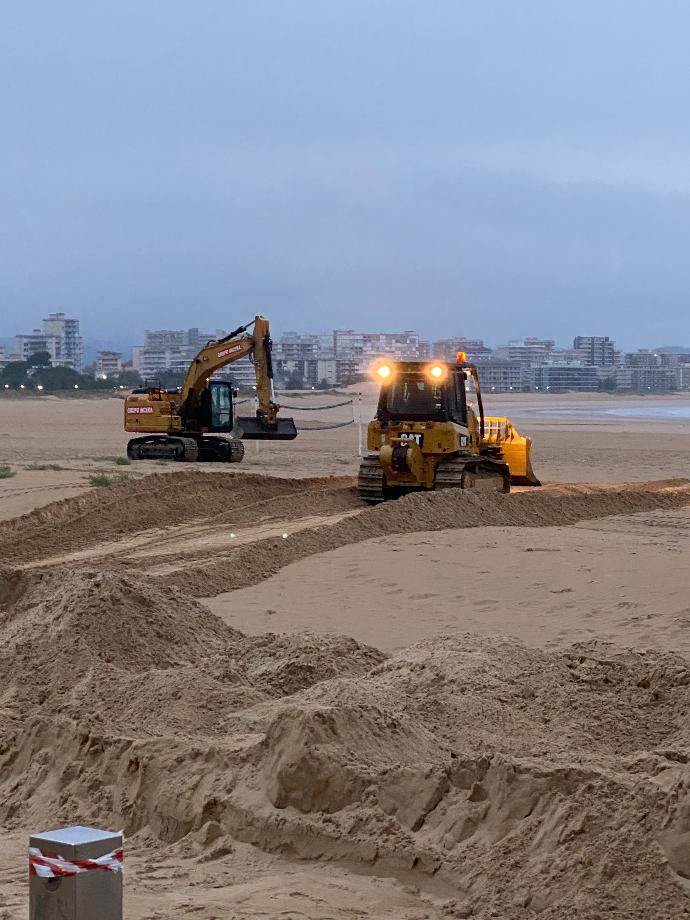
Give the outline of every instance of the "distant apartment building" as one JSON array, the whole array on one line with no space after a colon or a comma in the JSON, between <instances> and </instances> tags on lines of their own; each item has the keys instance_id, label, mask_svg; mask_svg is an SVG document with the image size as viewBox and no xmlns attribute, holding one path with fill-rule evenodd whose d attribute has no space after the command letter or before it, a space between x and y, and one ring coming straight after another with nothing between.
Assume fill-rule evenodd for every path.
<instances>
[{"instance_id":1,"label":"distant apartment building","mask_svg":"<svg viewBox=\"0 0 690 920\"><path fill-rule=\"evenodd\" d=\"M626 365L617 369L616 376L617 390L631 390L637 392L669 392L678 388L679 376L674 369L658 366L639 364L641 365Z\"/></svg>"},{"instance_id":2,"label":"distant apartment building","mask_svg":"<svg viewBox=\"0 0 690 920\"><path fill-rule=\"evenodd\" d=\"M607 336L576 336L573 341L573 350L581 355L583 364L599 367L610 367L614 366L616 357L615 342Z\"/></svg>"},{"instance_id":3,"label":"distant apartment building","mask_svg":"<svg viewBox=\"0 0 690 920\"><path fill-rule=\"evenodd\" d=\"M194 358L207 343L223 337L226 333L222 330L206 332L194 327L185 330L146 330L144 337L144 344L133 347L132 368L138 372L144 381L154 385L164 372L174 372L183 377ZM249 358L242 358L223 368L214 374L214 378L231 380L239 386L249 387L255 384L255 374L254 367Z\"/></svg>"},{"instance_id":4,"label":"distant apartment building","mask_svg":"<svg viewBox=\"0 0 690 920\"><path fill-rule=\"evenodd\" d=\"M640 392L667 392L687 388L689 375L687 370L690 366L685 360L688 355L663 352L659 353L645 349L641 349L636 352L627 353L622 356L621 366L616 369L616 381L618 389Z\"/></svg>"},{"instance_id":5,"label":"distant apartment building","mask_svg":"<svg viewBox=\"0 0 690 920\"><path fill-rule=\"evenodd\" d=\"M555 348L555 341L542 339L535 337L528 337L521 341L510 341L507 345L497 348L495 352L496 356L508 361L521 363L525 366L546 364L550 359Z\"/></svg>"},{"instance_id":6,"label":"distant apartment building","mask_svg":"<svg viewBox=\"0 0 690 920\"><path fill-rule=\"evenodd\" d=\"M636 352L626 353L623 357L623 366L628 367L652 367L661 366L661 356L657 353L644 349L640 349Z\"/></svg>"},{"instance_id":7,"label":"distant apartment building","mask_svg":"<svg viewBox=\"0 0 690 920\"><path fill-rule=\"evenodd\" d=\"M454 360L459 352L464 352L467 356L469 360L475 360L492 354L492 350L484 344L483 340L458 337L435 341L430 349L433 357L449 360Z\"/></svg>"},{"instance_id":8,"label":"distant apartment building","mask_svg":"<svg viewBox=\"0 0 690 920\"><path fill-rule=\"evenodd\" d=\"M114 351L105 350L97 352L94 373L96 377L105 378L119 374L122 370L122 353Z\"/></svg>"},{"instance_id":9,"label":"distant apartment building","mask_svg":"<svg viewBox=\"0 0 690 920\"><path fill-rule=\"evenodd\" d=\"M139 372L142 378L152 380L163 371L184 371L203 345L208 341L222 336L223 332L213 333L204 333L195 327L185 330L146 330L143 345L133 346L133 368Z\"/></svg>"},{"instance_id":10,"label":"distant apartment building","mask_svg":"<svg viewBox=\"0 0 690 920\"><path fill-rule=\"evenodd\" d=\"M422 341L417 333L411 330L400 332L374 333L360 332L353 330L336 330L327 335L284 333L275 344L273 355L275 367L279 380L284 381L293 375L301 378L305 386L316 386L324 381L330 385L346 385L354 382L364 376L377 356L386 355L400 359L426 359L430 353L430 343Z\"/></svg>"},{"instance_id":11,"label":"distant apartment building","mask_svg":"<svg viewBox=\"0 0 690 920\"><path fill-rule=\"evenodd\" d=\"M588 392L596 392L601 385L597 368L593 366L572 364L555 364L533 365L525 372L524 377L526 388L533 392L561 392L569 390Z\"/></svg>"},{"instance_id":12,"label":"distant apartment building","mask_svg":"<svg viewBox=\"0 0 690 920\"><path fill-rule=\"evenodd\" d=\"M328 356L334 356L335 350L333 339L333 335L303 334L288 332L281 336L275 346L276 352L281 359L289 361Z\"/></svg>"},{"instance_id":13,"label":"distant apartment building","mask_svg":"<svg viewBox=\"0 0 690 920\"><path fill-rule=\"evenodd\" d=\"M21 360L25 361L31 358L31 356L40 352L47 352L50 357L51 365L56 366L60 364L60 341L58 336L46 334L35 328L32 333L18 334L15 338L17 353L21 356Z\"/></svg>"},{"instance_id":14,"label":"distant apartment building","mask_svg":"<svg viewBox=\"0 0 690 920\"><path fill-rule=\"evenodd\" d=\"M523 388L524 366L520 363L493 357L478 357L476 363L482 388L486 392L520 392Z\"/></svg>"},{"instance_id":15,"label":"distant apartment building","mask_svg":"<svg viewBox=\"0 0 690 920\"><path fill-rule=\"evenodd\" d=\"M419 358L423 359L429 356L430 347L428 342L423 342L417 332L410 330L399 332L376 333L358 332L351 330L333 330L333 348L335 356L368 358L371 362L377 356L386 355L392 358L401 359L407 358L412 359Z\"/></svg>"},{"instance_id":16,"label":"distant apartment building","mask_svg":"<svg viewBox=\"0 0 690 920\"><path fill-rule=\"evenodd\" d=\"M51 313L42 322L42 328L26 334L16 335L16 351L22 360L27 360L33 355L39 352L45 352L49 354L52 366L67 366L81 373L83 366L83 339L80 333L80 320L67 318L64 313Z\"/></svg>"}]
</instances>

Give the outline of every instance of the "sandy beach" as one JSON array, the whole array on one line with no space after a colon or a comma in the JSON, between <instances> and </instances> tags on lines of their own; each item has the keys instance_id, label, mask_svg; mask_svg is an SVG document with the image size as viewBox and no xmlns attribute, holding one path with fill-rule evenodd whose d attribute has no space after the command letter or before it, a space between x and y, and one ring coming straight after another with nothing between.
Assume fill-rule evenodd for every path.
<instances>
[{"instance_id":1,"label":"sandy beach","mask_svg":"<svg viewBox=\"0 0 690 920\"><path fill-rule=\"evenodd\" d=\"M29 831L70 823L94 823L127 831L127 920L242 918L420 920L424 918L676 918L690 915L690 744L688 713L690 678L690 419L668 411L690 405L688 397L487 395L487 413L508 415L534 442L534 466L544 487L482 497L459 492L412 495L376 508L363 508L353 488L358 462L358 426L302 431L295 442L249 446L242 467L117 462L125 454L121 399L0 399L0 461L14 474L0 481L0 828L0 919L19 920L27 911L25 848ZM374 403L369 391L337 410L291 412L301 426L369 419ZM292 396L289 404L317 407L346 399L325 395ZM107 489L90 485L95 473L122 477Z\"/></svg>"}]
</instances>

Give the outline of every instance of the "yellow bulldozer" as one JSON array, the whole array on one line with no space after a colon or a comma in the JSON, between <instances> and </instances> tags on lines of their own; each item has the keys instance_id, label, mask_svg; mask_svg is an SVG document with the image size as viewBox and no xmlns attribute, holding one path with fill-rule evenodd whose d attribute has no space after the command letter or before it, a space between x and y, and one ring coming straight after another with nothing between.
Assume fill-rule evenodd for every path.
<instances>
[{"instance_id":1,"label":"yellow bulldozer","mask_svg":"<svg viewBox=\"0 0 690 920\"><path fill-rule=\"evenodd\" d=\"M457 488L509 492L512 484L540 486L531 466L531 440L521 435L507 418L485 417L477 368L460 352L456 361L395 361L382 359L373 366L372 373L381 386L376 416L368 427L367 443L368 453L362 460L358 480L358 493L367 503L378 503L407 491Z\"/></svg>"},{"instance_id":2,"label":"yellow bulldozer","mask_svg":"<svg viewBox=\"0 0 690 920\"><path fill-rule=\"evenodd\" d=\"M275 401L269 323L265 317L257 315L253 321L204 346L190 364L181 388L144 387L133 391L124 402L124 430L139 435L128 442L127 455L131 460L162 459L184 461L240 462L244 455L243 439L291 440L298 435L292 418L278 418L279 406ZM213 374L223 367L248 355L254 364L258 405L255 416L235 418L233 400L236 393L230 382L212 379Z\"/></svg>"}]
</instances>

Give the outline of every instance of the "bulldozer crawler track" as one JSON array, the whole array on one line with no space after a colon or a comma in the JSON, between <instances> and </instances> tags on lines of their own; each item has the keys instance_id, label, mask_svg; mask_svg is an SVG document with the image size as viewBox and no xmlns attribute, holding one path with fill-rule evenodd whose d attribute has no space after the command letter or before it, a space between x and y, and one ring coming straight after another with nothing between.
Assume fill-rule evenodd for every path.
<instances>
[{"instance_id":1,"label":"bulldozer crawler track","mask_svg":"<svg viewBox=\"0 0 690 920\"><path fill-rule=\"evenodd\" d=\"M510 477L508 467L503 463L488 457L454 457L439 464L436 469L435 484L436 489L456 488L489 491L510 492Z\"/></svg>"},{"instance_id":2,"label":"bulldozer crawler track","mask_svg":"<svg viewBox=\"0 0 690 920\"><path fill-rule=\"evenodd\" d=\"M366 502L370 504L379 503L385 501L385 479L383 470L376 455L370 455L362 459L359 470L357 489L359 496Z\"/></svg>"}]
</instances>

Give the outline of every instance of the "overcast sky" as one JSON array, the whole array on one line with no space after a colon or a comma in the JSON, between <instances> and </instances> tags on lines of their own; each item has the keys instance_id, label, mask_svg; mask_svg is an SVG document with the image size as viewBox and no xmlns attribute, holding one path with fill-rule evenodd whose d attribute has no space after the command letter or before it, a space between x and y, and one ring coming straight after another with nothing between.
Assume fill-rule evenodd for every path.
<instances>
[{"instance_id":1,"label":"overcast sky","mask_svg":"<svg viewBox=\"0 0 690 920\"><path fill-rule=\"evenodd\" d=\"M429 336L482 336L492 344L536 333L565 342L575 334L613 334L623 347L690 343L690 4L685 0L138 0L0 1L0 337L29 329L48 311L63 310L81 318L84 334L105 344L135 343L146 327L231 327L261 310L278 330L383 329L415 328Z\"/></svg>"}]
</instances>

